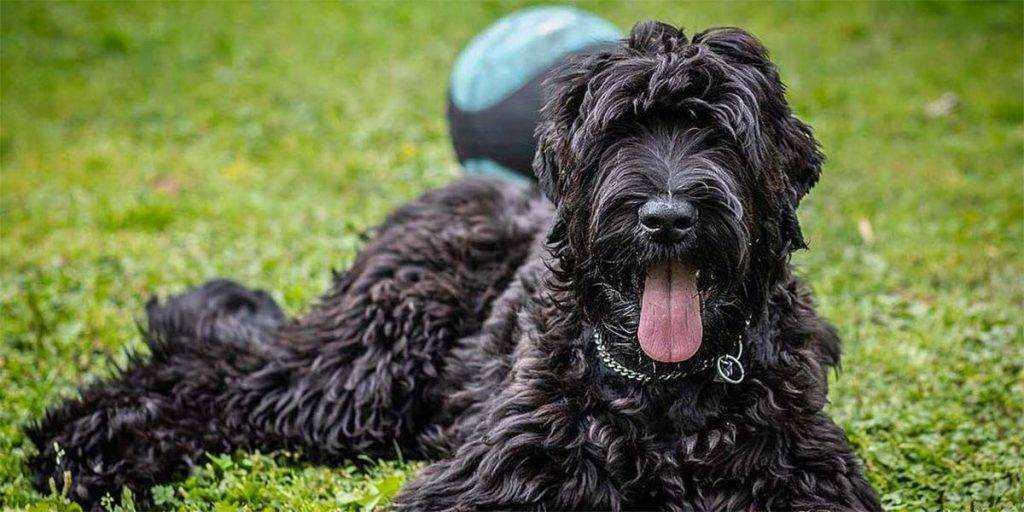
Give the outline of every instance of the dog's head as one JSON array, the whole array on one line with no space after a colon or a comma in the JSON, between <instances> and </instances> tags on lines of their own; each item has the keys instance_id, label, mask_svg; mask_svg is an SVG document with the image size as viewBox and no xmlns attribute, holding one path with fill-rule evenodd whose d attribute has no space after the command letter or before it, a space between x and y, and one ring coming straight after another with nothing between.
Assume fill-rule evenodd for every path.
<instances>
[{"instance_id":1,"label":"dog's head","mask_svg":"<svg viewBox=\"0 0 1024 512\"><path fill-rule=\"evenodd\" d=\"M539 145L534 165L542 190L557 206L557 219L549 239L561 283L572 291L585 319L608 336L620 362L653 372L682 371L721 352L738 335L744 321L764 310L770 288L784 276L790 252L805 246L795 212L799 202L818 179L823 158L809 127L791 114L778 73L758 39L736 28L711 29L688 39L681 30L662 23L646 22L636 25L623 45L573 59L553 78L537 132Z\"/></svg>"}]
</instances>

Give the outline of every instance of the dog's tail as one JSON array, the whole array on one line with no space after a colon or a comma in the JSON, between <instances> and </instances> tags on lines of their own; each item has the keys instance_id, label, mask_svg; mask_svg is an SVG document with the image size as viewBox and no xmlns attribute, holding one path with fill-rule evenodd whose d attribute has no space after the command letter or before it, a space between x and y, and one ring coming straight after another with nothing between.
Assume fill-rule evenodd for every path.
<instances>
[{"instance_id":1,"label":"dog's tail","mask_svg":"<svg viewBox=\"0 0 1024 512\"><path fill-rule=\"evenodd\" d=\"M235 282L224 279L215 279L185 293L171 297L162 302L153 297L146 305L147 323L144 333L154 358L159 358L169 352L198 349L206 358L211 345L221 345L235 356L249 352L271 353L276 351L274 344L278 331L286 323L286 316L269 294L261 290L251 290ZM200 347L189 347L194 343L201 343Z\"/></svg>"}]
</instances>

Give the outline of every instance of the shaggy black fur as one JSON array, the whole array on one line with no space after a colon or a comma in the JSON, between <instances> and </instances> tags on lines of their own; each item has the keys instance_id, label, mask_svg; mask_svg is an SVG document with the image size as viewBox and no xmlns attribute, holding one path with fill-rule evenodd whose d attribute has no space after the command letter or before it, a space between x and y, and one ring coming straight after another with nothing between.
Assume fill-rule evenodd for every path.
<instances>
[{"instance_id":1,"label":"shaggy black fur","mask_svg":"<svg viewBox=\"0 0 1024 512\"><path fill-rule=\"evenodd\" d=\"M28 434L41 451L30 463L38 487L71 474L72 497L87 506L127 485L145 498L149 486L182 475L208 451L291 448L327 464L358 455L423 457L435 460L394 499L395 510L562 509L757 510L879 510L879 505L842 430L821 411L827 400L827 370L839 362L839 342L832 328L815 313L809 290L790 272L789 253L804 246L795 209L819 176L822 159L810 129L791 114L776 70L758 40L739 29L713 29L688 38L672 26L649 22L637 25L622 46L575 59L555 78L540 127L536 170L546 198L496 182L471 178L431 192L392 213L347 272L336 275L331 291L302 319L287 321L267 295L221 280L147 308L150 358L132 360L119 377L84 388L80 397L54 408ZM692 361L658 364L637 350L636 335L644 268L670 258L699 269L705 342ZM638 208L648 199L666 194L684 197L697 208L697 223L690 235L674 245L653 243L638 224ZM740 385L717 382L703 364L735 348L741 338L746 378ZM647 374L684 373L678 379L643 383L618 376L600 361L592 338L598 332L617 361ZM58 465L55 446L66 451Z\"/></svg>"}]
</instances>

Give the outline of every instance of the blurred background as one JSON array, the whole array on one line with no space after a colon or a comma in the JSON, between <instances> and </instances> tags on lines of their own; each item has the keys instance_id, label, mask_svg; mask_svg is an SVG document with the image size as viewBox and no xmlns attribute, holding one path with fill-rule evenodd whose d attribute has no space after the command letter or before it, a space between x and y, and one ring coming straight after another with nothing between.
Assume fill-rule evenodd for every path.
<instances>
[{"instance_id":1,"label":"blurred background","mask_svg":"<svg viewBox=\"0 0 1024 512\"><path fill-rule=\"evenodd\" d=\"M345 268L362 242L359 236L405 199L461 175L444 120L448 78L459 51L487 25L525 3L73 3L4 1L0 11L0 507L16 511L68 508L58 490L47 498L32 491L22 465L30 451L20 427L84 381L108 374L127 351L141 349L135 325L146 299L222 275L270 290L295 315L327 288L330 268ZM805 202L800 214L811 248L794 260L817 294L821 312L837 325L845 341L843 370L834 378L829 411L846 429L887 507L894 510L1013 510L1023 504L1024 348L1021 316L1024 294L1024 3L578 3L626 32L637 20L653 18L685 26L690 33L715 25L738 25L761 37L781 70L795 112L814 127L830 159L821 182ZM308 467L289 454L213 456L186 481L156 488L158 508L180 510L336 510L380 507L418 466L400 461L377 461L367 469ZM130 511L131 499L112 501Z\"/></svg>"}]
</instances>

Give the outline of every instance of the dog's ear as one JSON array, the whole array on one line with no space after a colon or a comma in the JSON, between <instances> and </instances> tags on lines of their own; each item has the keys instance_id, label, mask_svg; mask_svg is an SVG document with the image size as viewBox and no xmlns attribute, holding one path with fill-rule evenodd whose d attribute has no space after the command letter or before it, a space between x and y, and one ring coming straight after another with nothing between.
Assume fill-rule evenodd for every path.
<instances>
[{"instance_id":1,"label":"dog's ear","mask_svg":"<svg viewBox=\"0 0 1024 512\"><path fill-rule=\"evenodd\" d=\"M540 114L540 120L535 131L537 147L533 163L533 168L541 190L547 198L557 205L561 198L561 189L566 176L579 162L577 148L582 145L576 133L587 129L581 112L591 79L598 70L603 69L612 54L611 50L598 50L593 52L570 57L563 65L556 69L545 83L545 101Z\"/></svg>"},{"instance_id":2,"label":"dog's ear","mask_svg":"<svg viewBox=\"0 0 1024 512\"><path fill-rule=\"evenodd\" d=\"M780 163L787 176L791 194L791 199L796 207L799 202L819 180L824 161L824 157L810 127L789 113L783 119L779 120L776 130L777 134Z\"/></svg>"},{"instance_id":3,"label":"dog's ear","mask_svg":"<svg viewBox=\"0 0 1024 512\"><path fill-rule=\"evenodd\" d=\"M775 142L777 165L785 175L784 193L786 197L782 199L780 231L785 252L807 247L796 211L802 199L818 181L821 173L824 157L810 127L794 116L785 101L780 82L779 87L779 100L784 106L769 120Z\"/></svg>"},{"instance_id":4,"label":"dog's ear","mask_svg":"<svg viewBox=\"0 0 1024 512\"><path fill-rule=\"evenodd\" d=\"M541 110L540 120L535 130L535 136L537 147L533 162L533 169L542 193L556 205L560 202L560 184L563 168L568 165L571 131L584 91L585 81L574 76L581 73L578 69L579 65L571 60L553 73L553 76L545 82L545 103Z\"/></svg>"},{"instance_id":5,"label":"dog's ear","mask_svg":"<svg viewBox=\"0 0 1024 512\"><path fill-rule=\"evenodd\" d=\"M807 247L796 212L801 200L818 181L824 161L824 157L810 127L788 112L784 118L777 121L776 132L779 163L786 176L786 185L787 196L784 201L781 228L782 235L789 246L789 250Z\"/></svg>"},{"instance_id":6,"label":"dog's ear","mask_svg":"<svg viewBox=\"0 0 1024 512\"><path fill-rule=\"evenodd\" d=\"M556 182L558 175L558 166L555 155L555 144L557 140L557 135L552 127L546 127L542 124L538 125L536 137L538 141L538 145L533 162L533 168L540 190L544 196L557 205L559 201L558 187Z\"/></svg>"}]
</instances>

